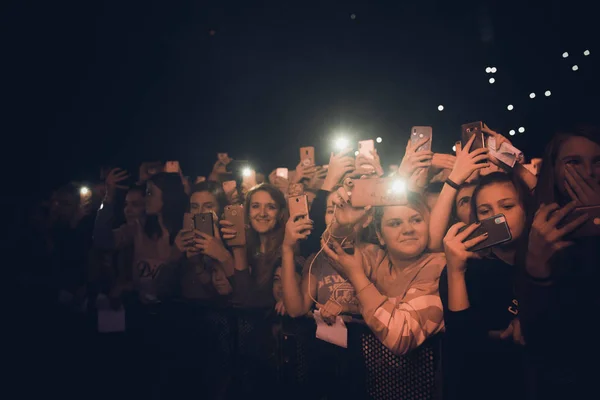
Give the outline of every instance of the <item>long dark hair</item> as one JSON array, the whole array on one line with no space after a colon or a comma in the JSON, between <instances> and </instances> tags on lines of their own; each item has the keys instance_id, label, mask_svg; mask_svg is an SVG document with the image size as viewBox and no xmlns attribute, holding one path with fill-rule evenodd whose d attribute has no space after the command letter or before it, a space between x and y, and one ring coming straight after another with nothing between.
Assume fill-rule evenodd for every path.
<instances>
[{"instance_id":1,"label":"long dark hair","mask_svg":"<svg viewBox=\"0 0 600 400\"><path fill-rule=\"evenodd\" d=\"M219 209L218 214L222 213L228 204L227 197L223 189L221 184L213 181L204 181L194 185L191 189L190 197L195 193L204 192L208 192L216 198Z\"/></svg>"},{"instance_id":2,"label":"long dark hair","mask_svg":"<svg viewBox=\"0 0 600 400\"><path fill-rule=\"evenodd\" d=\"M245 207L246 219L250 226L246 233L247 239L247 245L248 259L251 263L255 263L259 256L262 257L262 261L265 271L256 271L256 264L253 273L258 277L259 283L266 283L273 277L274 267L280 256L280 250L283 242L286 222L289 216L285 196L278 188L270 184L264 183L254 187L246 194ZM264 254L260 255L260 236L251 226L249 215L253 195L261 191L268 193L273 199L279 208L278 216L276 224L273 230L268 234L269 240L269 246Z\"/></svg>"},{"instance_id":3,"label":"long dark hair","mask_svg":"<svg viewBox=\"0 0 600 400\"><path fill-rule=\"evenodd\" d=\"M160 173L151 177L150 181L162 190L162 195L163 207L161 212L164 225L169 234L169 243L173 244L175 237L182 228L183 216L189 205L189 202L179 175L174 173ZM157 215L148 215L145 222L144 229L145 234L151 238L161 238L162 232Z\"/></svg>"},{"instance_id":4,"label":"long dark hair","mask_svg":"<svg viewBox=\"0 0 600 400\"><path fill-rule=\"evenodd\" d=\"M558 190L555 180L555 170L558 154L563 144L569 139L576 136L583 137L600 145L600 130L598 127L589 125L580 125L568 130L562 130L555 134L546 147L542 160L541 168L536 189L536 204L539 208L540 203L550 204L555 202L562 206L569 202L570 198L565 198Z\"/></svg>"}]
</instances>

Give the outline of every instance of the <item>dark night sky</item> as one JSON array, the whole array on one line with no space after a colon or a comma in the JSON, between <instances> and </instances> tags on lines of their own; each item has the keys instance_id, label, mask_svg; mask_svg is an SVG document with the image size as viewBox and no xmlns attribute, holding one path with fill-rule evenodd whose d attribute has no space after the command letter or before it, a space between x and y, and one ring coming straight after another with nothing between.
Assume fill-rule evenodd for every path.
<instances>
[{"instance_id":1,"label":"dark night sky","mask_svg":"<svg viewBox=\"0 0 600 400\"><path fill-rule=\"evenodd\" d=\"M522 6L523 1L354 1L350 2L318 1L80 1L21 2L4 12L4 63L11 66L5 93L10 94L9 123L4 125L10 161L20 164L26 178L18 180L22 187L45 190L69 179L97 179L99 165L113 161L130 168L147 159L179 159L188 175L207 174L217 151L228 151L234 158L249 159L262 170L296 165L300 145L316 145L319 161L325 163L333 131L343 126L354 135L353 140L383 137L384 143L378 147L385 163L398 162L412 125L433 125L435 151L448 152L459 135L460 123L482 120L501 132L524 125L526 132L510 139L528 155L539 155L558 119L595 111L600 87L597 30L593 1L538 1L536 6ZM497 66L496 83L490 86L485 66ZM547 88L554 94L548 99L542 95ZM570 70L575 62L581 67L576 73ZM513 113L506 110L506 104L515 104ZM527 96L533 90L538 95L534 101ZM445 105L445 112L437 112L438 103ZM572 57L562 59L563 51L569 51ZM585 49L592 51L590 57L582 57Z\"/></svg>"}]
</instances>

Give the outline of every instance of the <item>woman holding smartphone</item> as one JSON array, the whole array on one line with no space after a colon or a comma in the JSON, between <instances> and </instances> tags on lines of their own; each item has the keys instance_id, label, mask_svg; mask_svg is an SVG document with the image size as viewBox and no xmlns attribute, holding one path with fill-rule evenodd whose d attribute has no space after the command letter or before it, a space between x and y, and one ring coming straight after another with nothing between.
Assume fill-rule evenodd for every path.
<instances>
[{"instance_id":1,"label":"woman holding smartphone","mask_svg":"<svg viewBox=\"0 0 600 400\"><path fill-rule=\"evenodd\" d=\"M446 395L448 399L488 399L525 398L525 388L522 346L524 342L520 329L515 284L517 275L516 260L517 250L527 239L526 227L531 219L531 197L528 189L519 178L509 174L497 172L482 177L473 194L471 207L473 224L468 226L463 223L453 225L444 238L447 265L441 276L439 288L444 308L444 316L446 329L443 364ZM469 250L489 238L487 233L473 238L468 237L480 226L480 221L503 213L512 237L510 240L492 248L486 256Z\"/></svg>"},{"instance_id":2,"label":"woman holding smartphone","mask_svg":"<svg viewBox=\"0 0 600 400\"><path fill-rule=\"evenodd\" d=\"M598 218L600 199L600 131L599 127L582 126L555 135L547 147L544 155L536 193L538 207L529 236L528 246L524 256L526 274L520 294L521 319L528 350L534 363L537 380L537 395L539 399L562 398L581 398L596 390L596 378L595 369L589 367L590 361L594 363L600 356L600 347L594 338L567 336L562 328L586 321L600 309L600 298L597 294L597 283L600 278L600 234L593 218ZM580 213L574 207L589 207Z\"/></svg>"}]
</instances>

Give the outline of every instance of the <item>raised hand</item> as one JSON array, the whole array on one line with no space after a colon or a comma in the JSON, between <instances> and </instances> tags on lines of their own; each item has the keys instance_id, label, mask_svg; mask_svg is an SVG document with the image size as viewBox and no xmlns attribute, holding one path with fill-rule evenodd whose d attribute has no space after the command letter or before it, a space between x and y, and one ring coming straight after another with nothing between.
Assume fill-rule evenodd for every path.
<instances>
[{"instance_id":1,"label":"raised hand","mask_svg":"<svg viewBox=\"0 0 600 400\"><path fill-rule=\"evenodd\" d=\"M351 281L356 275L365 274L363 266L363 256L361 250L356 246L353 254L346 253L340 244L333 240L327 243L322 238L321 242L324 253L335 263L331 263L337 271L344 276L348 277Z\"/></svg>"},{"instance_id":2,"label":"raised hand","mask_svg":"<svg viewBox=\"0 0 600 400\"><path fill-rule=\"evenodd\" d=\"M384 172L380 162L380 157L379 157L376 149L371 151L372 158L367 157L362 154L359 154L356 159L355 164L356 168L353 174L357 176L367 175L371 175L375 174L379 177L383 176Z\"/></svg>"},{"instance_id":3,"label":"raised hand","mask_svg":"<svg viewBox=\"0 0 600 400\"><path fill-rule=\"evenodd\" d=\"M481 257L476 253L468 250L483 241L488 237L488 232L467 241L467 237L475 231L480 225L480 223L472 224L462 231L458 232L462 227L467 226L463 223L457 223L450 228L443 240L447 263L448 273L464 273L466 269L466 264L469 259L476 259Z\"/></svg>"},{"instance_id":4,"label":"raised hand","mask_svg":"<svg viewBox=\"0 0 600 400\"><path fill-rule=\"evenodd\" d=\"M345 175L351 172L355 169L355 159L350 155L353 149L345 149L336 154L332 153L331 154L326 177L321 189L330 191L341 182Z\"/></svg>"},{"instance_id":5,"label":"raised hand","mask_svg":"<svg viewBox=\"0 0 600 400\"><path fill-rule=\"evenodd\" d=\"M592 178L578 167L567 164L565 168L565 188L572 200L576 202L577 206L583 206L600 205L600 186L595 179Z\"/></svg>"},{"instance_id":6,"label":"raised hand","mask_svg":"<svg viewBox=\"0 0 600 400\"><path fill-rule=\"evenodd\" d=\"M126 180L130 177L127 171L119 168L113 168L109 173L106 178L105 182L106 188L106 195L108 199L112 199L117 189L127 190L128 186L120 184L122 182Z\"/></svg>"},{"instance_id":7,"label":"raised hand","mask_svg":"<svg viewBox=\"0 0 600 400\"><path fill-rule=\"evenodd\" d=\"M475 139L475 135L473 135L458 154L456 157L456 161L448 178L455 183L459 185L463 184L473 173L489 166L489 155L488 157L489 150L486 148L477 149L470 153L471 146Z\"/></svg>"},{"instance_id":8,"label":"raised hand","mask_svg":"<svg viewBox=\"0 0 600 400\"><path fill-rule=\"evenodd\" d=\"M429 151L416 151L419 147L428 142L431 138L427 137L420 140L413 145L410 138L406 147L406 151L398 171L398 175L405 178L409 178L418 168L429 168L432 164L433 152Z\"/></svg>"},{"instance_id":9,"label":"raised hand","mask_svg":"<svg viewBox=\"0 0 600 400\"><path fill-rule=\"evenodd\" d=\"M301 240L305 239L311 234L313 227L313 221L307 219L307 215L303 214L296 214L291 216L290 217L286 224L283 246L287 248L295 248L296 244Z\"/></svg>"},{"instance_id":10,"label":"raised hand","mask_svg":"<svg viewBox=\"0 0 600 400\"><path fill-rule=\"evenodd\" d=\"M548 205L542 205L536 213L532 225L529 236L528 249L526 260L526 268L531 275L538 277L548 277L551 273L549 262L555 253L567 247L571 246L574 242L564 240L564 236L570 233L585 222L590 217L587 215L582 215L558 229L558 225L567 215L573 211L576 206L576 202L574 201L561 208L555 203Z\"/></svg>"},{"instance_id":11,"label":"raised hand","mask_svg":"<svg viewBox=\"0 0 600 400\"><path fill-rule=\"evenodd\" d=\"M309 166L304 165L302 161L297 165L295 172L296 172L294 176L294 183L299 183L306 179L310 179L314 174L317 170L315 165L307 165Z\"/></svg>"}]
</instances>

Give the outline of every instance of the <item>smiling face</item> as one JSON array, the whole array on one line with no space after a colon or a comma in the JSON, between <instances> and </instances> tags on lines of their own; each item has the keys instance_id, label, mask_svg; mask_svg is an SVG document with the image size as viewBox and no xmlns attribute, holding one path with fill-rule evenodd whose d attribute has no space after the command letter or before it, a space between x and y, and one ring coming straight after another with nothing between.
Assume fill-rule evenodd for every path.
<instances>
[{"instance_id":1,"label":"smiling face","mask_svg":"<svg viewBox=\"0 0 600 400\"><path fill-rule=\"evenodd\" d=\"M478 192L476 200L476 211L478 220L485 219L503 213L512 235L512 240L503 245L511 244L520 238L524 230L526 214L516 189L511 182L500 182L487 185Z\"/></svg>"},{"instance_id":2,"label":"smiling face","mask_svg":"<svg viewBox=\"0 0 600 400\"><path fill-rule=\"evenodd\" d=\"M275 228L281 211L277 204L270 194L262 189L252 194L250 201L249 212L249 219L252 227L257 233L262 234L269 233Z\"/></svg>"},{"instance_id":3,"label":"smiling face","mask_svg":"<svg viewBox=\"0 0 600 400\"><path fill-rule=\"evenodd\" d=\"M600 145L584 137L578 136L572 136L565 141L561 146L556 159L554 172L556 185L559 192L564 196L568 198L568 194L565 187L565 170L568 165L575 168L584 179L590 179L595 181L600 185Z\"/></svg>"},{"instance_id":4,"label":"smiling face","mask_svg":"<svg viewBox=\"0 0 600 400\"><path fill-rule=\"evenodd\" d=\"M377 234L381 245L385 245L389 253L398 259L405 260L409 260L420 256L426 248L429 239L427 222L420 212L408 206L389 206L384 208L381 224L381 230Z\"/></svg>"}]
</instances>

